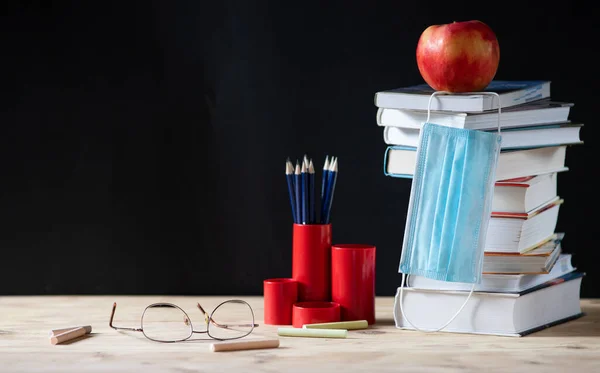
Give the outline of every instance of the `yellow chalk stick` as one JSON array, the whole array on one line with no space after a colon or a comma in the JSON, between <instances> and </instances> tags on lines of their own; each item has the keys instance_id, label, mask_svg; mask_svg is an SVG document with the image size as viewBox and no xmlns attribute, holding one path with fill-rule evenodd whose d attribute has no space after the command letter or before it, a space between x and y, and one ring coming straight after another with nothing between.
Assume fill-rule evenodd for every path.
<instances>
[{"instance_id":1,"label":"yellow chalk stick","mask_svg":"<svg viewBox=\"0 0 600 373\"><path fill-rule=\"evenodd\" d=\"M331 322L326 323L304 324L303 327L305 329L342 329L351 330L364 329L368 328L368 324L367 320L357 320L353 321Z\"/></svg>"},{"instance_id":2,"label":"yellow chalk stick","mask_svg":"<svg viewBox=\"0 0 600 373\"><path fill-rule=\"evenodd\" d=\"M314 329L294 328L278 328L278 336L301 337L329 338L346 338L347 334L347 330L337 329Z\"/></svg>"}]
</instances>

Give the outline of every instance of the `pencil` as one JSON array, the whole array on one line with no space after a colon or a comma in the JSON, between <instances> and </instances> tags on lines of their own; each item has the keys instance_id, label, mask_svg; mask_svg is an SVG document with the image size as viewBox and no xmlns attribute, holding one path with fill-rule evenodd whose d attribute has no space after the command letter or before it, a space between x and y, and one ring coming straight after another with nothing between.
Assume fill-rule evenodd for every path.
<instances>
[{"instance_id":1,"label":"pencil","mask_svg":"<svg viewBox=\"0 0 600 373\"><path fill-rule=\"evenodd\" d=\"M296 224L300 224L301 222L301 193L300 189L301 185L300 174L300 166L298 161L296 161L294 183L295 189L296 211Z\"/></svg>"},{"instance_id":2,"label":"pencil","mask_svg":"<svg viewBox=\"0 0 600 373\"><path fill-rule=\"evenodd\" d=\"M329 180L327 186L328 189L326 202L327 204L325 212L325 219L324 224L329 224L332 204L335 188L336 181L338 172L338 161L336 157L333 162L330 166Z\"/></svg>"},{"instance_id":3,"label":"pencil","mask_svg":"<svg viewBox=\"0 0 600 373\"><path fill-rule=\"evenodd\" d=\"M309 223L312 224L316 223L315 202L315 172L313 163L311 158L309 164L309 199L310 203L309 208Z\"/></svg>"},{"instance_id":4,"label":"pencil","mask_svg":"<svg viewBox=\"0 0 600 373\"><path fill-rule=\"evenodd\" d=\"M301 197L302 205L301 203L302 211L302 218L301 223L303 224L307 224L307 211L308 205L307 196L308 198L307 191L307 174L306 163L302 161L301 176Z\"/></svg>"},{"instance_id":5,"label":"pencil","mask_svg":"<svg viewBox=\"0 0 600 373\"><path fill-rule=\"evenodd\" d=\"M289 158L286 161L286 176L288 188L289 196L294 223L297 223L296 216L295 196L294 187L294 168Z\"/></svg>"},{"instance_id":6,"label":"pencil","mask_svg":"<svg viewBox=\"0 0 600 373\"><path fill-rule=\"evenodd\" d=\"M323 223L324 221L324 208L327 188L326 187L328 177L329 167L329 162L327 154L326 156L322 173L322 178L320 206L320 215L319 213L320 222Z\"/></svg>"},{"instance_id":7,"label":"pencil","mask_svg":"<svg viewBox=\"0 0 600 373\"><path fill-rule=\"evenodd\" d=\"M321 199L323 198L325 190L325 177L324 177L328 168L329 163L328 160L328 155L326 155L324 164L323 168L323 172L321 190Z\"/></svg>"},{"instance_id":8,"label":"pencil","mask_svg":"<svg viewBox=\"0 0 600 373\"><path fill-rule=\"evenodd\" d=\"M306 206L306 219L305 224L310 224L310 207L311 203L310 198L310 183L309 164L309 160L306 154L304 156L304 163L306 167L306 202L305 200Z\"/></svg>"}]
</instances>

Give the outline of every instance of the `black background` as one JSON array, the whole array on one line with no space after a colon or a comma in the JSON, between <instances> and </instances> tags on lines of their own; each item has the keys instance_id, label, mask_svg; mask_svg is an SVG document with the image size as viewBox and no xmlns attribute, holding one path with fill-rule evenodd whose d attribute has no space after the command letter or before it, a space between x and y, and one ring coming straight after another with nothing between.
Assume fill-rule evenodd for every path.
<instances>
[{"instance_id":1,"label":"black background","mask_svg":"<svg viewBox=\"0 0 600 373\"><path fill-rule=\"evenodd\" d=\"M563 199L557 230L566 232L563 249L574 254L573 263L588 274L583 283L582 297L600 297L600 276L596 216L598 209L596 152L598 96L597 30L593 7L572 2L555 6L529 3L481 2L476 6L455 2L407 1L330 1L324 2L250 1L169 1L103 2L17 2L2 17L2 89L0 205L0 294L220 294L261 295L263 278L291 276L291 216L284 175L284 160L308 154L320 169L326 154L339 156L340 168L332 214L334 243L371 243L377 246L377 295L393 295L399 283L398 265L411 182L383 176L382 166L385 144L375 120L374 92L422 82L415 61L415 46L421 32L431 24L478 19L491 26L499 38L501 57L497 80L551 79L553 99L575 103L570 119L583 122L582 137L586 144L567 149L568 172L559 175L559 193Z\"/></svg>"}]
</instances>

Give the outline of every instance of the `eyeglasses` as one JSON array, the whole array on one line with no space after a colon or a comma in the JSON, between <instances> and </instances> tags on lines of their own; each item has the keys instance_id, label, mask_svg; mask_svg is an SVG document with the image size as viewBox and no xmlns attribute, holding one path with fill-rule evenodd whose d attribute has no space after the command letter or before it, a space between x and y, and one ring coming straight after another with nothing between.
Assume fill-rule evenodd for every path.
<instances>
[{"instance_id":1,"label":"eyeglasses","mask_svg":"<svg viewBox=\"0 0 600 373\"><path fill-rule=\"evenodd\" d=\"M117 306L116 301L113 305L109 326L116 330L125 330L141 332L150 340L160 342L179 342L187 340L195 333L206 334L211 338L218 340L238 339L249 335L258 324L254 324L254 312L248 303L242 300L228 300L219 304L209 315L198 302L197 307L204 315L204 324L195 330L189 317L185 311L177 305L169 303L155 303L148 306L144 309L141 318L140 328L117 327L113 325L113 320Z\"/></svg>"}]
</instances>

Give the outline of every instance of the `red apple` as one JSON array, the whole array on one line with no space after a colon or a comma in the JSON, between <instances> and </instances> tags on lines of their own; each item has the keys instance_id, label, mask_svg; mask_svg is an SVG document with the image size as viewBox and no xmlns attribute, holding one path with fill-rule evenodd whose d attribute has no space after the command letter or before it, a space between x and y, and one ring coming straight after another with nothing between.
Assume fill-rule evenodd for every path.
<instances>
[{"instance_id":1,"label":"red apple","mask_svg":"<svg viewBox=\"0 0 600 373\"><path fill-rule=\"evenodd\" d=\"M434 90L453 92L472 92L484 90L493 79L498 68L500 55L499 46L496 36L490 27L480 21L473 20L462 22L454 22L449 24L435 25L430 26L424 30L419 39L416 51L417 64L423 78Z\"/></svg>"}]
</instances>

